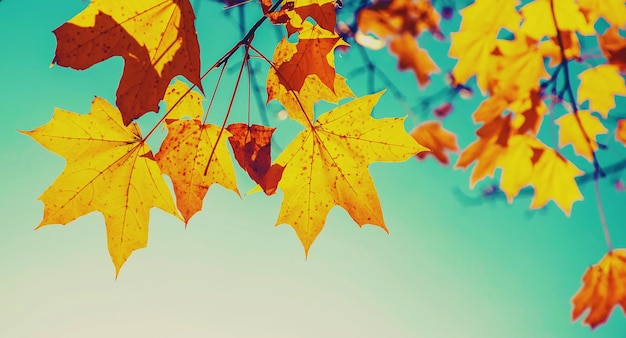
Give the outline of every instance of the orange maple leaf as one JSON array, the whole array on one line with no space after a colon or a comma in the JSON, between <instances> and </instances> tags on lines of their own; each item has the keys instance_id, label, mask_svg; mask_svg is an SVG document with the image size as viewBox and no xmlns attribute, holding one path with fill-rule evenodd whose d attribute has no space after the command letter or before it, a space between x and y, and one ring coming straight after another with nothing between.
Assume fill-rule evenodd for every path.
<instances>
[{"instance_id":1,"label":"orange maple leaf","mask_svg":"<svg viewBox=\"0 0 626 338\"><path fill-rule=\"evenodd\" d=\"M313 19L322 29L333 32L336 24L336 16L334 0L294 0L294 11L300 16L300 20L303 20L309 17Z\"/></svg>"},{"instance_id":2,"label":"orange maple leaf","mask_svg":"<svg viewBox=\"0 0 626 338\"><path fill-rule=\"evenodd\" d=\"M178 120L168 125L168 133L155 157L158 164L162 171L172 179L173 186L176 197L176 204L187 224L193 215L202 209L203 200L210 186L216 183L221 185L225 188L233 191L239 195L234 168L226 143L227 139L231 134L217 126L209 124L204 124L196 120Z\"/></svg>"},{"instance_id":3,"label":"orange maple leaf","mask_svg":"<svg viewBox=\"0 0 626 338\"><path fill-rule=\"evenodd\" d=\"M599 113L607 119L609 111L615 107L615 95L626 95L626 86L623 78L619 75L617 66L605 64L590 68L584 71L579 74L580 84L578 90L578 103L582 103L589 99L589 109Z\"/></svg>"},{"instance_id":4,"label":"orange maple leaf","mask_svg":"<svg viewBox=\"0 0 626 338\"><path fill-rule=\"evenodd\" d=\"M254 124L250 126L243 123L230 124L226 129L233 135L228 138L233 150L234 156L241 168L245 170L253 181L260 184L263 178L269 169L271 164L271 138L275 128L268 127Z\"/></svg>"},{"instance_id":5,"label":"orange maple leaf","mask_svg":"<svg viewBox=\"0 0 626 338\"><path fill-rule=\"evenodd\" d=\"M49 150L66 158L67 162L65 169L56 180L39 198L44 204L44 216L38 228L50 224L66 224L83 215L96 211L104 214L109 252L118 274L121 267L134 250L146 247L147 243L150 208L157 207L175 216L180 217L174 205L174 201L148 146L144 141L136 124L124 125L119 111L103 99L96 97L92 103L91 113L82 115L55 108L54 115L49 123L29 132L24 132Z\"/></svg>"},{"instance_id":6,"label":"orange maple leaf","mask_svg":"<svg viewBox=\"0 0 626 338\"><path fill-rule=\"evenodd\" d=\"M593 161L592 151L596 151L598 147L596 140L597 135L607 133L608 131L599 119L591 114L591 112L583 110L577 112L578 117L573 113L566 114L555 121L559 128L559 147L563 147L568 144L572 144L575 153L586 158L589 162ZM584 133L580 126L584 129Z\"/></svg>"},{"instance_id":7,"label":"orange maple leaf","mask_svg":"<svg viewBox=\"0 0 626 338\"><path fill-rule=\"evenodd\" d=\"M359 11L357 15L357 24L360 31L366 34L372 33L381 38L385 38L391 35L397 35L408 34L414 37L418 36L426 29L439 38L441 34L439 26L440 17L436 10L430 1L420 0L393 0L389 1L378 1L367 7Z\"/></svg>"},{"instance_id":8,"label":"orange maple leaf","mask_svg":"<svg viewBox=\"0 0 626 338\"><path fill-rule=\"evenodd\" d=\"M459 149L456 139L456 135L444 129L439 121L427 121L415 127L409 134L420 144L431 150L429 151L420 152L416 156L420 159L422 159L429 155L433 155L438 161L444 165L448 165L449 159L445 151L449 150L454 152L459 150Z\"/></svg>"},{"instance_id":9,"label":"orange maple leaf","mask_svg":"<svg viewBox=\"0 0 626 338\"><path fill-rule=\"evenodd\" d=\"M341 99L349 97L354 97L354 95L346 83L346 79L335 73L334 86L334 91L323 83L318 76L314 74L310 74L306 77L300 90L290 90L281 82L280 77L274 68L269 69L266 85L268 95L267 102L275 99L279 101L285 108L290 117L305 126L309 126L314 119L314 105L317 101L322 100L333 103L337 103ZM277 46L273 58L275 64L280 65L289 60L297 53L296 45L288 42L284 38Z\"/></svg>"},{"instance_id":10,"label":"orange maple leaf","mask_svg":"<svg viewBox=\"0 0 626 338\"><path fill-rule=\"evenodd\" d=\"M414 37L408 33L404 33L391 39L389 46L391 52L397 55L398 59L398 68L401 70L412 69L419 83L420 87L424 87L429 83L431 74L439 72L439 69L430 57L427 51L419 47Z\"/></svg>"},{"instance_id":11,"label":"orange maple leaf","mask_svg":"<svg viewBox=\"0 0 626 338\"><path fill-rule=\"evenodd\" d=\"M498 157L502 154L506 147L511 134L511 128L510 123L511 119L511 115L506 115L506 117L499 116L484 125L476 131L478 139L463 150L454 168L461 168L466 169L471 163L476 162L474 167L470 176L470 188L473 188L477 182L488 176L493 177L498 162Z\"/></svg>"},{"instance_id":12,"label":"orange maple leaf","mask_svg":"<svg viewBox=\"0 0 626 338\"><path fill-rule=\"evenodd\" d=\"M183 75L201 89L199 48L194 23L194 12L188 0L139 0L130 2L121 0L93 0L85 10L66 23L54 30L58 44L53 62L59 65L81 70L114 56L122 56L125 62L124 69L117 92L117 104L122 114L125 125L149 111L158 111L158 103L162 98L171 79L177 75Z\"/></svg>"},{"instance_id":13,"label":"orange maple leaf","mask_svg":"<svg viewBox=\"0 0 626 338\"><path fill-rule=\"evenodd\" d=\"M296 45L297 52L289 59L280 64L276 68L280 82L289 90L300 91L308 75L316 75L321 81L325 85L334 92L334 83L336 75L334 65L334 60L333 51L336 47L346 43L341 40L337 34L322 29L317 25L313 26L307 23L306 28L303 28L299 35L299 39Z\"/></svg>"},{"instance_id":14,"label":"orange maple leaf","mask_svg":"<svg viewBox=\"0 0 626 338\"><path fill-rule=\"evenodd\" d=\"M616 139L617 140L621 142L625 145L626 145L626 119L619 119L617 123L617 127L615 131L615 135Z\"/></svg>"},{"instance_id":15,"label":"orange maple leaf","mask_svg":"<svg viewBox=\"0 0 626 338\"><path fill-rule=\"evenodd\" d=\"M300 133L277 158L272 168L278 168L282 175L277 187L285 193L276 225L286 223L292 226L303 245L306 254L324 225L328 213L336 204L344 208L358 225L371 224L386 229L379 200L374 185L367 168L370 163L378 161L403 161L419 152L428 150L417 143L404 129L404 118L372 119L370 112L382 94L382 92L353 100L321 115L315 123Z\"/></svg>"},{"instance_id":16,"label":"orange maple leaf","mask_svg":"<svg viewBox=\"0 0 626 338\"><path fill-rule=\"evenodd\" d=\"M619 67L620 71L625 72L626 70L626 38L619 35L618 27L613 26L606 30L604 34L599 36L598 39L599 45L609 64L615 65Z\"/></svg>"},{"instance_id":17,"label":"orange maple leaf","mask_svg":"<svg viewBox=\"0 0 626 338\"><path fill-rule=\"evenodd\" d=\"M572 313L572 320L577 320L587 309L591 309L583 322L593 328L594 328L606 321L615 306L621 306L622 310L626 313L626 249L617 249L608 253L601 259L599 263L588 268L582 278L583 285L572 299L573 308Z\"/></svg>"},{"instance_id":18,"label":"orange maple leaf","mask_svg":"<svg viewBox=\"0 0 626 338\"><path fill-rule=\"evenodd\" d=\"M554 67L560 64L562 59L561 52L561 48L556 37L552 37L551 39L542 41L539 46L540 53L545 57L551 58L550 59L549 67ZM580 43L577 35L575 32L567 31L562 31L561 36L564 49L564 53L567 60L575 59L580 57Z\"/></svg>"}]
</instances>

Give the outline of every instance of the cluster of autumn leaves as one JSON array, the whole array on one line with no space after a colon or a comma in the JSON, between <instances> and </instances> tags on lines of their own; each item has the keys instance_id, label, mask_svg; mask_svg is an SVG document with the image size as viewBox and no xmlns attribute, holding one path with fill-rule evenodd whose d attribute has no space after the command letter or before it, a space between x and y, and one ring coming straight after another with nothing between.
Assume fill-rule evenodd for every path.
<instances>
[{"instance_id":1,"label":"cluster of autumn leaves","mask_svg":"<svg viewBox=\"0 0 626 338\"><path fill-rule=\"evenodd\" d=\"M199 49L194 23L194 14L188 0L145 0L132 2L95 0L83 11L54 31L58 43L54 62L62 66L83 69L112 56L121 56L126 62L117 92L116 107L101 98L95 97L90 114L82 115L58 109L48 124L26 133L50 150L66 158L67 164L60 176L40 197L44 204L44 216L40 225L64 224L93 211L100 211L105 217L109 251L117 273L132 252L147 245L149 212L152 207L157 207L186 222L202 208L203 200L210 186L217 183L239 194L230 147L237 162L267 195L282 189L284 198L276 224L289 224L294 228L306 251L323 228L328 211L336 205L343 207L359 225L373 224L386 230L377 194L367 168L370 163L377 161L403 161L425 149L404 130L404 118L373 119L370 114L382 93L356 98L341 76L334 69L334 48L346 44L334 31L336 21L334 2L300 0L282 3L280 9L266 1L260 2L264 15L274 23L284 25L289 35L297 35L297 42L281 41L275 51L267 79L268 100L279 100L292 119L305 127L272 163L271 156L271 139L274 128L240 123L218 126L206 123L202 94L179 81L169 84L176 75L182 75L202 91L199 62ZM161 123L143 135L134 120L151 111L156 111L160 100L165 101L166 112L160 121L167 130L167 135L156 153L145 142ZM244 48L247 56L254 48L252 31L212 68L223 67L236 48ZM336 104L344 98L352 99L314 119L314 104L321 99ZM175 202L161 174L168 175L172 180Z\"/></svg>"},{"instance_id":2,"label":"cluster of autumn leaves","mask_svg":"<svg viewBox=\"0 0 626 338\"><path fill-rule=\"evenodd\" d=\"M474 164L470 178L470 187L486 177L493 177L497 168L501 169L499 187L510 202L527 185L535 189L530 208L541 208L552 200L569 216L574 202L583 198L575 179L585 173L561 154L559 149L571 144L575 153L593 163L596 177L600 175L601 168L595 153L599 147L595 137L608 132L603 122L614 107L616 95L626 95L623 73L626 62L626 39L619 35L619 29L626 26L626 6L622 0L537 0L521 5L518 0L477 0L460 11L462 19L459 31L452 34L449 56L458 60L451 73L454 85L462 85L475 75L478 88L488 96L472 115L474 122L482 124L476 133L478 139L462 150L455 167L464 169ZM357 40L368 32L388 41L390 51L398 57L399 69L412 68L419 83L426 86L431 73L436 72L438 68L414 40L425 28L438 36L438 15L428 1L394 0L376 3L359 13ZM626 249L613 250L609 245L609 252L599 263L588 270L583 278L583 286L574 298L573 319L579 318L586 309L590 311L584 322L593 327L605 322L613 308L619 304L626 313ZM411 133L422 144L432 150L418 156L434 155L442 164L449 164L447 152L459 150L454 133L444 130L439 121L428 121L416 126ZM595 37L607 63L590 66L578 74L579 84L575 95L568 67L570 61L582 61L580 38ZM537 137L544 120L558 125L558 145L547 145ZM564 105L569 112L556 119L545 119L559 103ZM625 123L622 119L615 131L617 140L626 143L624 132ZM597 32L595 27L603 27L604 33Z\"/></svg>"},{"instance_id":3,"label":"cluster of autumn leaves","mask_svg":"<svg viewBox=\"0 0 626 338\"><path fill-rule=\"evenodd\" d=\"M279 100L290 118L305 127L273 162L271 158L272 127L239 123L218 126L206 123L200 72L199 50L192 8L188 0L93 1L84 11L54 31L58 43L54 63L81 70L114 56L121 56L125 61L115 106L96 96L90 114L83 115L56 109L51 122L27 133L46 148L66 158L66 168L40 198L44 203L44 216L40 225L63 224L96 210L105 216L109 251L117 272L134 250L147 246L149 211L155 206L186 222L200 210L209 187L216 183L239 194L231 152L239 165L266 195L281 189L284 197L276 224L290 224L307 251L323 227L328 212L337 204L347 211L358 225L371 224L386 229L374 184L366 168L375 161L402 161L414 155L432 155L447 165L449 151L458 151L455 135L443 129L439 121L423 122L407 135L403 118L373 119L370 114L382 93L356 98L344 79L334 69L334 49L347 45L336 33L335 3L331 0L286 0L274 6L269 0L260 0L264 17L285 27L289 36L297 36L297 41L280 40L271 61L253 47L253 33L234 47L256 52L270 64L266 85L268 101ZM510 202L525 185L535 187L531 208L540 208L552 199L568 216L575 201L583 199L575 179L584 173L561 154L559 148L572 143L575 153L596 164L597 135L608 132L602 121L614 106L614 95L626 95L622 72L626 69L626 44L618 29L626 25L626 8L620 0L535 0L521 7L517 0L478 0L463 10L460 31L452 34L449 55L459 60L452 71L453 86L462 85L475 75L478 88L489 96L472 115L479 127L476 140L462 151L455 167L466 168L473 164L470 186L501 169L500 187ZM439 25L440 15L429 0L393 0L375 2L358 11L356 42L363 43L374 34L398 59L398 68L412 70L422 88L439 68L415 39L426 31L443 40ZM583 287L574 298L574 319L590 308L586 323L594 327L603 322L618 303L626 312L626 249L611 251L585 274ZM596 36L607 62L580 72L577 99L569 103L557 94L558 74L567 74L568 61L581 59L579 36ZM156 111L162 99L167 107L161 121L168 134L156 153L144 142L161 124L143 135L134 121L149 111ZM571 112L557 119L559 147L545 145L537 136L545 118L552 111L547 104L566 104ZM338 105L315 119L314 104L321 100ZM601 35L593 25L600 17L612 26ZM626 123L619 122L616 136L626 142ZM182 74L198 91L172 78ZM172 179L175 201L161 174ZM232 52L210 69L222 67ZM503 30L510 33L510 38L501 38ZM587 102L587 109L577 109Z\"/></svg>"}]
</instances>

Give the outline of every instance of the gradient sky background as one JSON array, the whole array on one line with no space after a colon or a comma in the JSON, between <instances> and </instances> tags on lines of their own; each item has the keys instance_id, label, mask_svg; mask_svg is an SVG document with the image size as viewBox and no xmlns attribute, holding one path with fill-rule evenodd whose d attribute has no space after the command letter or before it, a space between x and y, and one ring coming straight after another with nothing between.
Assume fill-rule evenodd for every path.
<instances>
[{"instance_id":1,"label":"gradient sky background","mask_svg":"<svg viewBox=\"0 0 626 338\"><path fill-rule=\"evenodd\" d=\"M88 1L4 0L0 2L0 155L0 212L0 337L394 337L471 338L626 337L626 318L617 308L607 323L594 331L570 320L571 298L581 285L580 278L589 265L596 263L606 251L591 184L581 187L586 201L576 203L569 219L552 203L541 211L528 212L529 198L520 196L511 206L502 199L472 206L454 194L456 188L471 196L481 194L468 188L469 173L439 166L434 160L373 164L370 169L378 190L390 235L371 225L359 229L344 210L334 209L305 261L301 245L290 226L274 226L282 196L249 195L242 199L216 185L210 189L202 212L195 216L185 230L181 222L153 208L148 249L136 251L123 267L117 281L108 252L102 215L93 212L64 227L55 225L32 231L42 218L43 204L36 200L62 170L65 162L16 130L31 130L49 121L55 107L86 114L95 94L113 102L123 64L121 58L114 58L81 72L56 66L49 69L56 43L51 31L87 7ZM204 1L198 9L196 25L201 45L204 70L241 37L235 22L226 17L220 6ZM601 184L602 196L615 247L626 247L626 226L622 212L626 193L613 190L609 179ZM473 139L470 115L481 98L455 102L455 111L445 122L446 127L459 133L459 142L463 148ZM395 60L385 50L369 54L405 91L411 103L423 96L410 73L396 73ZM284 146L298 130L296 122L275 118L280 106L274 102L267 109L271 123L279 127L276 141ZM265 23L254 44L270 56L276 43L277 29ZM232 73L220 89L211 122L221 122L234 77ZM407 114L388 92L374 112L374 116L401 116ZM337 55L337 72L346 75L363 62L356 52ZM448 43L434 44L428 36L419 42L437 49L431 53L442 69L450 69L454 62L441 60L447 54ZM359 96L367 93L365 76L356 74L348 82ZM235 105L236 119L243 122L247 98L243 90ZM256 3L244 6L250 21L261 14ZM253 186L239 170L240 191L245 192ZM607 152L600 160L609 165L622 157ZM203 82L208 93L213 88L216 71ZM150 113L141 123L147 127L159 117ZM458 17L443 28L445 33L457 28ZM435 91L444 85L441 79L435 79L429 91ZM234 57L233 73L241 58ZM577 160L587 172L591 166ZM255 60L265 73L268 67ZM408 118L407 130L416 120Z\"/></svg>"}]
</instances>

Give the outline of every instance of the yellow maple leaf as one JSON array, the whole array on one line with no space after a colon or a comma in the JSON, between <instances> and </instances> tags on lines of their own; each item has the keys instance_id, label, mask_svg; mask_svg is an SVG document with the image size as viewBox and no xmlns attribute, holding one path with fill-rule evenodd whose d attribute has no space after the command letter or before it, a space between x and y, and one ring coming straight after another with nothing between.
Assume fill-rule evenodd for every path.
<instances>
[{"instance_id":1,"label":"yellow maple leaf","mask_svg":"<svg viewBox=\"0 0 626 338\"><path fill-rule=\"evenodd\" d=\"M526 36L522 33L518 32L515 36L515 40L498 40L494 52L494 63L496 67L489 75L490 81L489 86L490 92L504 96L510 101L518 100L522 96L528 95L533 90L538 90L540 79L549 79L549 74L546 72L542 55L538 48L536 41ZM519 75L524 73L524 77Z\"/></svg>"},{"instance_id":2,"label":"yellow maple leaf","mask_svg":"<svg viewBox=\"0 0 626 338\"><path fill-rule=\"evenodd\" d=\"M622 310L626 313L626 249L617 249L610 252L603 257L598 264L592 266L587 269L582 279L583 285L572 299L573 308L572 313L572 320L577 320L587 309L591 309L583 322L593 328L605 322L608 318L615 306L621 306Z\"/></svg>"},{"instance_id":3,"label":"yellow maple leaf","mask_svg":"<svg viewBox=\"0 0 626 338\"><path fill-rule=\"evenodd\" d=\"M209 124L204 124L196 120L179 120L168 125L168 133L155 157L158 164L162 171L172 179L176 199L176 203L186 222L197 212L202 209L202 202L210 186L216 183L239 194L236 183L234 168L226 143L231 133L217 126ZM217 139L221 132L221 139Z\"/></svg>"},{"instance_id":4,"label":"yellow maple leaf","mask_svg":"<svg viewBox=\"0 0 626 338\"><path fill-rule=\"evenodd\" d=\"M533 152L531 145L535 139L527 135L513 135L508 139L507 146L497 158L496 165L502 169L500 187L505 194L510 204L523 186L530 184L530 179L533 172L533 164L532 162Z\"/></svg>"},{"instance_id":5,"label":"yellow maple leaf","mask_svg":"<svg viewBox=\"0 0 626 338\"><path fill-rule=\"evenodd\" d=\"M575 180L576 177L585 174L581 170L553 149L543 145L537 147L533 146L534 155L533 156L534 167L530 182L534 187L534 196L530 207L533 209L541 208L547 204L549 200L553 200L564 212L568 216L570 215L572 206L575 201L584 200Z\"/></svg>"},{"instance_id":6,"label":"yellow maple leaf","mask_svg":"<svg viewBox=\"0 0 626 338\"><path fill-rule=\"evenodd\" d=\"M599 113L607 119L609 111L615 107L614 95L626 95L626 86L623 79L618 72L618 67L614 65L607 65L605 64L587 69L579 74L580 84L578 90L578 103L582 103L589 99L589 109Z\"/></svg>"},{"instance_id":7,"label":"yellow maple leaf","mask_svg":"<svg viewBox=\"0 0 626 338\"><path fill-rule=\"evenodd\" d=\"M419 152L428 150L416 142L404 129L404 118L372 119L370 112L381 96L381 92L352 100L321 115L317 121L299 134L276 159L273 168L279 167L284 168L278 186L285 193L276 225L287 223L292 226L303 245L306 254L324 225L328 213L336 204L344 208L358 225L371 224L386 229L379 200L371 177L367 168L370 163L378 161L403 161Z\"/></svg>"},{"instance_id":8,"label":"yellow maple leaf","mask_svg":"<svg viewBox=\"0 0 626 338\"><path fill-rule=\"evenodd\" d=\"M490 0L477 0L472 4L459 11L462 18L460 29L486 32L493 32L497 33L503 28L512 31L517 30L521 17L515 8L519 4L519 0L500 0L496 1Z\"/></svg>"},{"instance_id":9,"label":"yellow maple leaf","mask_svg":"<svg viewBox=\"0 0 626 338\"><path fill-rule=\"evenodd\" d=\"M472 75L476 75L477 83L481 91L485 92L488 86L488 81L490 73L490 62L492 58L492 53L495 49L497 32L487 33L471 31L459 31L461 32L451 33L451 43L448 55L453 58L457 58L458 61L452 72L455 83L465 83Z\"/></svg>"},{"instance_id":10,"label":"yellow maple leaf","mask_svg":"<svg viewBox=\"0 0 626 338\"><path fill-rule=\"evenodd\" d=\"M622 26L626 25L626 7L623 0L578 0L577 2L581 9L592 25L599 17L604 17L608 23L617 26Z\"/></svg>"},{"instance_id":11,"label":"yellow maple leaf","mask_svg":"<svg viewBox=\"0 0 626 338\"><path fill-rule=\"evenodd\" d=\"M574 113L566 114L555 121L559 126L559 147L563 147L568 144L572 144L575 153L586 158L589 162L593 161L592 151L596 151L598 147L596 140L597 135L607 133L608 131L597 117L593 116L588 110L578 111L578 119ZM580 120L584 133L577 121Z\"/></svg>"},{"instance_id":12,"label":"yellow maple leaf","mask_svg":"<svg viewBox=\"0 0 626 338\"><path fill-rule=\"evenodd\" d=\"M109 253L115 266L117 275L121 267L134 250L147 246L149 216L151 207L157 207L179 218L169 190L147 144L143 140L138 127L134 122L124 127L120 112L103 99L96 97L92 103L91 113L82 115L55 108L54 115L49 123L32 131L24 132L49 150L66 158L67 162L65 169L56 180L39 198L44 204L44 216L38 228L51 224L66 224L83 215L96 211L102 212L105 219Z\"/></svg>"},{"instance_id":13,"label":"yellow maple leaf","mask_svg":"<svg viewBox=\"0 0 626 338\"><path fill-rule=\"evenodd\" d=\"M290 117L307 127L314 119L314 105L317 101L322 100L333 103L337 103L341 99L355 96L347 85L345 78L335 73L334 82L334 91L323 83L317 75L313 74L307 75L300 90L290 90L285 86L274 68L269 69L266 85L268 96L267 102L275 99L279 101L285 108ZM281 65L286 61L291 59L297 51L296 45L284 39L277 45L273 58L275 65Z\"/></svg>"},{"instance_id":14,"label":"yellow maple leaf","mask_svg":"<svg viewBox=\"0 0 626 338\"><path fill-rule=\"evenodd\" d=\"M593 25L589 24L577 4L572 0L534 0L521 8L521 12L524 20L521 26L521 31L536 41L540 41L545 36L552 37L556 37L557 33L552 12L551 1L554 1L554 10L559 31L578 32L585 35L594 34L595 32Z\"/></svg>"},{"instance_id":15,"label":"yellow maple leaf","mask_svg":"<svg viewBox=\"0 0 626 338\"><path fill-rule=\"evenodd\" d=\"M174 84L168 86L163 99L165 101L167 113L166 122L169 123L188 117L191 119L200 121L203 115L204 111L201 103L205 100L203 95L196 91L192 90L187 93L189 89L188 85L181 81L176 80Z\"/></svg>"},{"instance_id":16,"label":"yellow maple leaf","mask_svg":"<svg viewBox=\"0 0 626 338\"><path fill-rule=\"evenodd\" d=\"M58 43L53 62L63 66L78 69L86 69L97 63L117 55L125 59L124 69L117 93L117 105L122 113L125 125L149 111L158 111L158 103L162 98L171 79L177 75L183 75L201 89L199 48L194 24L195 16L191 5L188 0L136 0L131 2L122 0L93 0L88 7L65 24L54 30Z\"/></svg>"},{"instance_id":17,"label":"yellow maple leaf","mask_svg":"<svg viewBox=\"0 0 626 338\"><path fill-rule=\"evenodd\" d=\"M514 7L520 2L516 0L497 1L479 0L459 12L463 18L459 32L451 33L451 44L448 56L459 59L452 73L456 83L465 83L472 75L476 75L479 87L483 92L487 90L488 77L490 73L490 64L491 54L495 48L497 35L503 27L513 31L518 27L521 18Z\"/></svg>"}]
</instances>

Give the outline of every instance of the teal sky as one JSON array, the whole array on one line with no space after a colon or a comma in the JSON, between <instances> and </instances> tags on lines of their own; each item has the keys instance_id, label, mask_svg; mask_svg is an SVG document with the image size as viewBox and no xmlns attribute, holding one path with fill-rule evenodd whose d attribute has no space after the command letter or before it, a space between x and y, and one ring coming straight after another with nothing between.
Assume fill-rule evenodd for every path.
<instances>
[{"instance_id":1,"label":"teal sky","mask_svg":"<svg viewBox=\"0 0 626 338\"><path fill-rule=\"evenodd\" d=\"M42 217L43 204L36 199L63 170L64 161L16 130L31 130L49 121L55 107L86 114L95 94L113 102L123 63L121 58L113 58L82 72L51 65L56 43L51 31L81 11L88 1L4 0L0 2L0 152L2 159L0 174L0 337L415 337L438 338L612 338L625 336L626 320L622 311L616 308L608 323L594 330L570 320L571 298L579 288L582 273L606 253L592 185L581 186L585 201L576 203L569 219L552 203L541 211L528 212L529 197L518 197L511 206L504 200L489 201L472 207L454 193L458 189L469 195L481 194L468 188L469 173L440 166L431 158L422 162L412 159L402 163L378 163L370 166L390 234L370 225L359 228L339 207L332 210L306 261L294 231L287 225L274 227L282 196L249 195L240 200L235 194L215 185L209 191L202 212L196 215L185 230L183 224L160 210L152 210L148 248L135 252L125 264L117 280L106 246L103 217L95 212L64 226L52 225L33 232ZM219 5L203 1L198 9L196 25L200 39L203 71L242 37L234 20L239 10L223 11ZM626 247L626 225L621 211L626 192L613 190L610 180L601 183L603 204L615 247ZM411 104L444 86L439 76L427 91L419 91L411 73L397 73L394 58L385 50L368 54L401 87ZM472 141L474 127L470 115L480 100L477 94L472 100L454 102L455 110L443 125L458 133L462 148ZM235 56L219 91L210 121L219 123L227 105L240 58ZM297 122L277 119L279 104L271 103L266 110L271 124L278 127L276 142L284 146L298 130ZM255 45L271 58L279 30L266 23L256 35ZM378 117L407 115L391 93L385 94L373 114ZM430 53L442 69L449 70L455 62L445 59L448 43L436 43L427 37L419 42L434 50ZM357 53L337 54L337 71L346 75L363 63ZM237 98L232 121L245 121L247 98L245 87ZM356 74L347 81L358 96L368 94L365 75ZM602 163L608 165L622 158L624 148L610 141L612 151L600 155ZM244 6L250 23L261 14L255 3ZM245 192L253 186L239 170L240 191ZM207 94L214 88L217 71L203 82ZM140 124L148 128L159 116L150 113ZM457 28L458 17L443 28L446 33ZM264 75L268 68L261 60L253 60ZM590 165L576 159L582 170L591 171ZM412 128L416 117L407 118L407 129Z\"/></svg>"}]
</instances>

